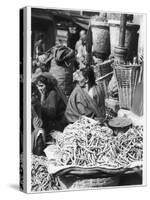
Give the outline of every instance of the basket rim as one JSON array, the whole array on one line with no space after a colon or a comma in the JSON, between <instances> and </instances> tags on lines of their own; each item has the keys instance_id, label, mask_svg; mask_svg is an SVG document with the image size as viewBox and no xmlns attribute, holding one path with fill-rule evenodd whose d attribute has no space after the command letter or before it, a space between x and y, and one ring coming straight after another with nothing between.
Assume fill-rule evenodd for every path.
<instances>
[{"instance_id":1,"label":"basket rim","mask_svg":"<svg viewBox=\"0 0 150 200\"><path fill-rule=\"evenodd\" d=\"M124 64L118 64L120 65L115 65L114 68L117 69L128 69L129 70L135 68L141 67L141 65L139 64L126 65Z\"/></svg>"},{"instance_id":2,"label":"basket rim","mask_svg":"<svg viewBox=\"0 0 150 200\"><path fill-rule=\"evenodd\" d=\"M99 63L97 63L93 66L97 66L98 64L98 66L102 65L111 64L115 61L111 59L107 60L104 60L106 61Z\"/></svg>"}]
</instances>

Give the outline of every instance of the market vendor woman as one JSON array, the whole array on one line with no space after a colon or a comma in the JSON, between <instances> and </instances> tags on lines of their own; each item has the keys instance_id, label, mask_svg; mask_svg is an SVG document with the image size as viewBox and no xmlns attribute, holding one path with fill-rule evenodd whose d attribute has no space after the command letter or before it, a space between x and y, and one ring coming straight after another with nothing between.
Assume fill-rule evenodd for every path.
<instances>
[{"instance_id":1,"label":"market vendor woman","mask_svg":"<svg viewBox=\"0 0 150 200\"><path fill-rule=\"evenodd\" d=\"M78 74L78 82L75 88L70 96L67 106L66 110L65 115L69 123L73 123L78 120L80 116L84 115L88 117L95 118L100 118L102 121L105 117L105 103L104 98L105 98L103 90L100 86L96 84L95 79L94 73L92 68L90 67L88 68L81 69L79 73Z\"/></svg>"},{"instance_id":2,"label":"market vendor woman","mask_svg":"<svg viewBox=\"0 0 150 200\"><path fill-rule=\"evenodd\" d=\"M39 106L40 106L41 110L41 116L43 123L43 127L46 132L46 135L50 133L50 131L55 130L63 131L64 127L66 126L66 122L64 116L64 114L66 106L64 101L65 101L62 95L62 94L57 86L57 83L55 79L51 77L49 77L49 78L43 75L41 75L37 77L36 81L36 85L41 95L41 102Z\"/></svg>"}]
</instances>

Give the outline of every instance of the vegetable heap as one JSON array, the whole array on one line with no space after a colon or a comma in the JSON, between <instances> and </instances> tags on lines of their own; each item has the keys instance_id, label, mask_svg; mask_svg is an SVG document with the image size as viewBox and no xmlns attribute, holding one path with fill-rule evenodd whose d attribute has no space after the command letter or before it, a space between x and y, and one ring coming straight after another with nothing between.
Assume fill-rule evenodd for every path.
<instances>
[{"instance_id":1,"label":"vegetable heap","mask_svg":"<svg viewBox=\"0 0 150 200\"><path fill-rule=\"evenodd\" d=\"M48 169L47 164L48 166L48 161L46 157L42 156L40 156L32 155L31 160L32 160L31 171L31 191L48 191L52 189L58 189L57 185L57 181L55 179L52 175L48 173Z\"/></svg>"},{"instance_id":2,"label":"vegetable heap","mask_svg":"<svg viewBox=\"0 0 150 200\"><path fill-rule=\"evenodd\" d=\"M143 157L143 127L134 127L132 128L131 128L125 133L124 134L120 133L116 138L116 147L119 153L119 157L123 157L126 162L124 163L128 163L136 161L142 161Z\"/></svg>"},{"instance_id":3,"label":"vegetable heap","mask_svg":"<svg viewBox=\"0 0 150 200\"><path fill-rule=\"evenodd\" d=\"M68 125L64 130L65 131L56 138L57 154L57 162L56 160L58 166L65 166L67 165L72 166L91 167L95 167L116 168L127 167L131 162L136 161L141 161L143 153L143 141L142 130L137 128L132 128L128 130L125 134L120 133L117 137L113 136L113 132L110 128L106 127L101 127L97 121L90 119L86 117L82 117L78 121L73 124Z\"/></svg>"}]
</instances>

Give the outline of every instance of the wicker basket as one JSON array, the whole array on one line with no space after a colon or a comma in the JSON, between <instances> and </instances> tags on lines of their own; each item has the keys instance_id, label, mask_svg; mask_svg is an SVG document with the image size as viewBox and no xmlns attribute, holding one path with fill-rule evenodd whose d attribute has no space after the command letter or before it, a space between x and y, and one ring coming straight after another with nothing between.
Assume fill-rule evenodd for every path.
<instances>
[{"instance_id":1,"label":"wicker basket","mask_svg":"<svg viewBox=\"0 0 150 200\"><path fill-rule=\"evenodd\" d=\"M104 187L113 186L117 186L119 183L119 177L117 176L113 176L115 177L109 177L99 178L83 179L75 181L69 189L79 189L94 188Z\"/></svg>"},{"instance_id":2,"label":"wicker basket","mask_svg":"<svg viewBox=\"0 0 150 200\"><path fill-rule=\"evenodd\" d=\"M114 62L111 60L107 60L107 61L99 63L98 63L95 65L93 67L95 75L96 80L97 79L108 74L113 71L113 67L112 69L111 64ZM96 82L100 85L101 85L104 91L106 97L108 96L107 91L107 87L109 83L109 82L111 79L112 75L107 76L105 79L104 79Z\"/></svg>"},{"instance_id":3,"label":"wicker basket","mask_svg":"<svg viewBox=\"0 0 150 200\"><path fill-rule=\"evenodd\" d=\"M91 22L92 38L93 41L92 52L97 53L99 56L99 58L105 59L109 56L110 52L110 41L109 26L107 22L97 21L96 19L92 19Z\"/></svg>"},{"instance_id":4,"label":"wicker basket","mask_svg":"<svg viewBox=\"0 0 150 200\"><path fill-rule=\"evenodd\" d=\"M115 73L118 84L119 96L119 100L120 108L126 109L130 110L132 106L133 96L134 92L136 88L137 82L138 84L140 74L140 70L141 66L139 65L123 65L119 66L116 66L115 69Z\"/></svg>"}]
</instances>

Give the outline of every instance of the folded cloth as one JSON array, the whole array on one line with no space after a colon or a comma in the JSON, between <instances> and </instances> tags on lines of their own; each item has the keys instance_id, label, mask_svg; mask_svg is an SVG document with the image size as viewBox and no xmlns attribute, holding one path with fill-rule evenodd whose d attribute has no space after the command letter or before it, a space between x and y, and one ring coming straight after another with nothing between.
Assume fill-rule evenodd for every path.
<instances>
[{"instance_id":1,"label":"folded cloth","mask_svg":"<svg viewBox=\"0 0 150 200\"><path fill-rule=\"evenodd\" d=\"M57 63L57 64L61 64L61 63L70 59L74 57L75 55L73 50L65 46L56 46L55 54L54 57Z\"/></svg>"}]
</instances>

